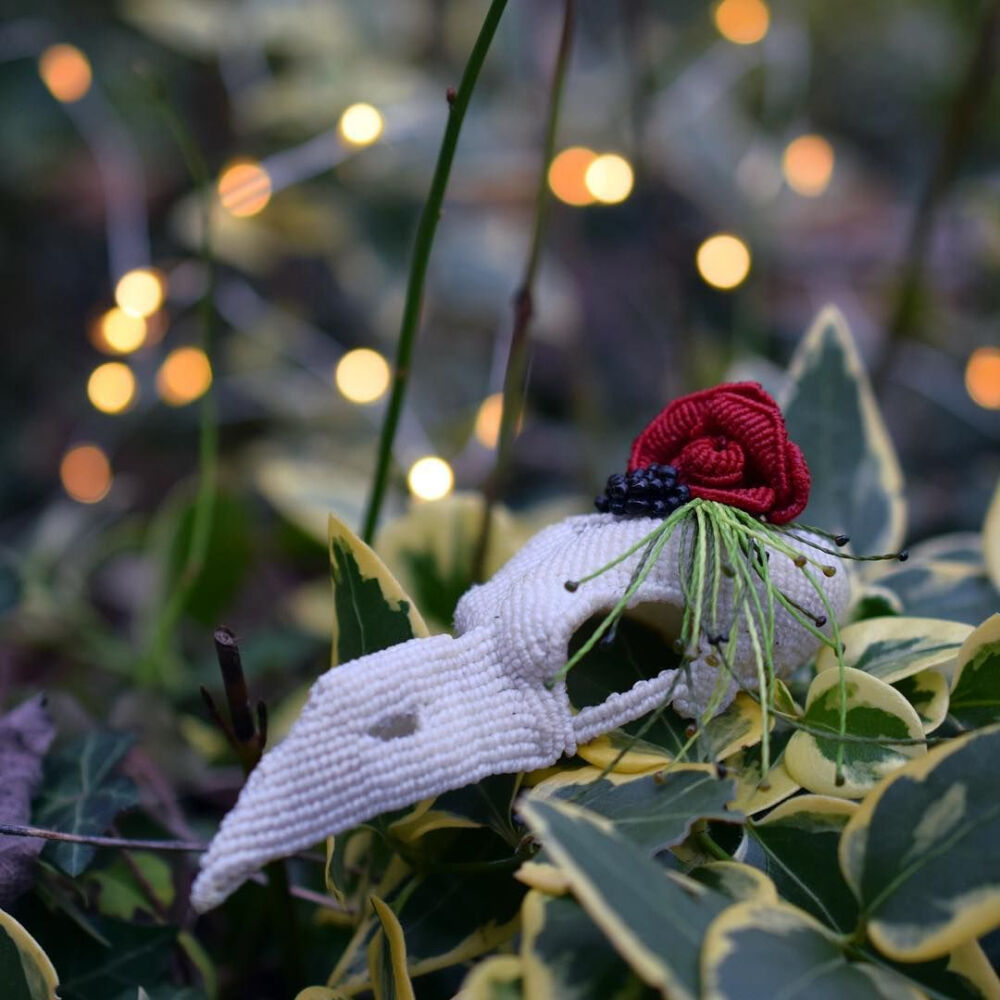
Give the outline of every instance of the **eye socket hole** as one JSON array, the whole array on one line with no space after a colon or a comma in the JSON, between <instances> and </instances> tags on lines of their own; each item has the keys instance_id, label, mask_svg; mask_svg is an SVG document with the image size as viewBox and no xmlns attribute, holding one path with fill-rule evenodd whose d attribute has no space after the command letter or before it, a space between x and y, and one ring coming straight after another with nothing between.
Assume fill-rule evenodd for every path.
<instances>
[{"instance_id":1,"label":"eye socket hole","mask_svg":"<svg viewBox=\"0 0 1000 1000\"><path fill-rule=\"evenodd\" d=\"M369 736L386 742L415 734L419 727L419 719L415 711L405 713L394 713L385 716L372 725L367 731Z\"/></svg>"},{"instance_id":2,"label":"eye socket hole","mask_svg":"<svg viewBox=\"0 0 1000 1000\"><path fill-rule=\"evenodd\" d=\"M613 639L608 644L602 639L570 672L567 678L567 690L571 704L578 710L603 703L612 693L629 691L638 681L656 676L665 669L676 669L680 664L680 656L672 644L680 632L682 611L670 605L647 603L631 609L619 622ZM591 637L608 612L602 611L587 619L572 636L566 656L571 656Z\"/></svg>"}]
</instances>

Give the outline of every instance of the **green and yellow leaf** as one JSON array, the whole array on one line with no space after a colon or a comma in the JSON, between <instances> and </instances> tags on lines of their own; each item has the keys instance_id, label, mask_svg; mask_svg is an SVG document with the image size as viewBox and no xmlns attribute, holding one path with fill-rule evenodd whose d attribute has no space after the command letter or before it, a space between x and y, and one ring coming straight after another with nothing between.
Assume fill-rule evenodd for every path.
<instances>
[{"instance_id":1,"label":"green and yellow leaf","mask_svg":"<svg viewBox=\"0 0 1000 1000\"><path fill-rule=\"evenodd\" d=\"M735 861L723 861L719 860L706 863L691 870L687 875L692 879L707 887L728 897L735 902L753 902L770 903L778 901L778 893L774 882L761 870L750 865Z\"/></svg>"},{"instance_id":2,"label":"green and yellow leaf","mask_svg":"<svg viewBox=\"0 0 1000 1000\"><path fill-rule=\"evenodd\" d=\"M889 684L922 671L932 669L948 673L953 669L959 650L971 631L970 627L962 623L938 619L903 617L882 617L853 623L841 629L841 639L844 645L844 661L846 665L865 672ZM820 672L838 668L837 654L829 647L824 646L816 658L816 671Z\"/></svg>"},{"instance_id":3,"label":"green and yellow leaf","mask_svg":"<svg viewBox=\"0 0 1000 1000\"><path fill-rule=\"evenodd\" d=\"M406 944L402 928L394 912L384 901L373 895L370 901L380 926L379 930L371 940L367 952L369 975L375 1000L414 1000L414 992L407 968Z\"/></svg>"},{"instance_id":4,"label":"green and yellow leaf","mask_svg":"<svg viewBox=\"0 0 1000 1000\"><path fill-rule=\"evenodd\" d=\"M982 534L982 544L987 572L995 588L1000 592L1000 482L998 482L985 517Z\"/></svg>"},{"instance_id":5,"label":"green and yellow leaf","mask_svg":"<svg viewBox=\"0 0 1000 1000\"><path fill-rule=\"evenodd\" d=\"M800 446L810 467L813 482L809 503L801 518L804 523L822 525L825 529L850 535L856 553L894 552L903 542L906 517L900 465L876 403L866 372L844 316L830 305L822 310L794 353L789 370L789 384L782 403L790 438Z\"/></svg>"},{"instance_id":6,"label":"green and yellow leaf","mask_svg":"<svg viewBox=\"0 0 1000 1000\"><path fill-rule=\"evenodd\" d=\"M845 668L846 709L846 739L839 739L841 708L840 671L825 671L817 675L809 689L803 723L809 729L800 729L791 738L784 754L785 765L793 779L813 793L848 798L860 798L886 776L912 758L927 753L924 743L898 742L923 739L923 729L919 716L903 695L884 682L860 670ZM842 746L843 784L836 782L838 746ZM831 733L829 738L818 734Z\"/></svg>"},{"instance_id":7,"label":"green and yellow leaf","mask_svg":"<svg viewBox=\"0 0 1000 1000\"><path fill-rule=\"evenodd\" d=\"M966 728L976 728L1000 721L1000 614L995 614L986 620L968 636L958 655L957 667L952 686L949 710L953 717Z\"/></svg>"},{"instance_id":8,"label":"green and yellow leaf","mask_svg":"<svg viewBox=\"0 0 1000 1000\"><path fill-rule=\"evenodd\" d=\"M715 919L708 929L704 942L701 966L704 1000L744 1000L749 997L813 998L850 998L854 1000L921 1000L923 994L890 972L866 963L849 962L837 937L806 913L785 903L740 903L732 906Z\"/></svg>"},{"instance_id":9,"label":"green and yellow leaf","mask_svg":"<svg viewBox=\"0 0 1000 1000\"><path fill-rule=\"evenodd\" d=\"M920 719L925 733L931 733L943 723L949 711L949 693L948 684L943 674L936 670L925 670L894 682L892 686L903 695L914 708Z\"/></svg>"},{"instance_id":10,"label":"green and yellow leaf","mask_svg":"<svg viewBox=\"0 0 1000 1000\"><path fill-rule=\"evenodd\" d=\"M522 960L516 955L498 955L488 958L474 967L465 979L455 1000L520 1000L524 995L522 991Z\"/></svg>"},{"instance_id":11,"label":"green and yellow leaf","mask_svg":"<svg viewBox=\"0 0 1000 1000\"><path fill-rule=\"evenodd\" d=\"M677 1000L695 1000L700 994L699 958L700 942L711 920L729 904L728 898L659 866L641 849L617 833L609 821L570 803L530 798L521 805L522 816L568 879L575 897L618 952L643 981Z\"/></svg>"},{"instance_id":12,"label":"green and yellow leaf","mask_svg":"<svg viewBox=\"0 0 1000 1000\"><path fill-rule=\"evenodd\" d=\"M997 606L997 590L988 575L984 563L973 564L963 561L932 560L920 562L911 557L908 562L884 571L878 577L879 585L891 590L900 598L905 615L945 619L975 626L995 611Z\"/></svg>"},{"instance_id":13,"label":"green and yellow leaf","mask_svg":"<svg viewBox=\"0 0 1000 1000\"><path fill-rule=\"evenodd\" d=\"M372 549L357 537L346 524L331 514L329 518L329 552L333 589L332 664L336 665L414 638L427 636L429 632L412 601Z\"/></svg>"},{"instance_id":14,"label":"green and yellow leaf","mask_svg":"<svg viewBox=\"0 0 1000 1000\"><path fill-rule=\"evenodd\" d=\"M523 975L522 987L525 1000L546 1000L557 997L561 1000L635 1000L646 988L621 958L598 927L571 896L554 897L538 892L528 892L522 908L521 960Z\"/></svg>"},{"instance_id":15,"label":"green and yellow leaf","mask_svg":"<svg viewBox=\"0 0 1000 1000\"><path fill-rule=\"evenodd\" d=\"M0 984L4 986L3 995L6 1000L58 1000L57 990L59 983L58 975L47 955L23 926L5 911L0 910Z\"/></svg>"},{"instance_id":16,"label":"green and yellow leaf","mask_svg":"<svg viewBox=\"0 0 1000 1000\"><path fill-rule=\"evenodd\" d=\"M996 794L996 763L1000 756L1000 726L993 726L934 748L927 756L911 761L867 796L843 831L838 851L841 868L861 907L869 939L881 952L898 961L913 962L938 958L1000 925L1000 802Z\"/></svg>"},{"instance_id":17,"label":"green and yellow leaf","mask_svg":"<svg viewBox=\"0 0 1000 1000\"><path fill-rule=\"evenodd\" d=\"M764 855L766 872L770 875L783 899L805 911L835 932L849 935L857 923L858 905L837 864L837 851L841 833L858 805L842 798L806 794L783 803L763 820L747 824L747 831Z\"/></svg>"},{"instance_id":18,"label":"green and yellow leaf","mask_svg":"<svg viewBox=\"0 0 1000 1000\"><path fill-rule=\"evenodd\" d=\"M756 815L769 809L798 791L801 786L790 775L785 765L784 756L788 735L779 733L771 742L771 764L765 777L763 770L763 758L760 744L726 758L723 762L726 774L736 779L736 794L729 808L748 816ZM799 710L795 708L793 714L799 714Z\"/></svg>"}]
</instances>

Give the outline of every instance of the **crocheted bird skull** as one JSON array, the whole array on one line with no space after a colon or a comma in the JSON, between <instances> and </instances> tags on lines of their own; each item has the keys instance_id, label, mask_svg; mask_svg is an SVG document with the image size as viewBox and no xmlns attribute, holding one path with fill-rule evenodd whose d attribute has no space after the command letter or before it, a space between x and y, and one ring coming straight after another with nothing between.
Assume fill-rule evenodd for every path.
<instances>
[{"instance_id":1,"label":"crocheted bird skull","mask_svg":"<svg viewBox=\"0 0 1000 1000\"><path fill-rule=\"evenodd\" d=\"M199 912L215 906L266 862L305 848L374 816L499 773L526 771L548 766L604 732L642 716L668 699L684 716L699 717L708 706L721 711L740 687L757 688L758 668L748 636L734 619L739 583L723 576L715 599L717 620L733 626L727 675L720 680L718 652L703 635L689 647L687 669L668 669L594 705L575 711L562 678L553 682L566 662L570 640L585 621L614 607L633 586L628 608L657 611L663 623L678 622L686 602L681 570L692 549L693 517L672 534L637 588L636 573L648 552L640 543L659 522L650 518L626 519L609 513L571 517L540 532L486 584L472 588L457 605L454 634L415 639L334 668L318 679L302 712L286 739L262 758L203 858L191 899ZM849 586L844 572L811 583L793 557L821 540L802 532L783 536L785 552L765 546L768 580L802 613L819 621L845 610ZM773 667L776 676L788 675L812 656L818 645L817 633L783 605L775 607ZM601 574L567 590L566 580L580 580L639 544L635 552Z\"/></svg>"}]
</instances>

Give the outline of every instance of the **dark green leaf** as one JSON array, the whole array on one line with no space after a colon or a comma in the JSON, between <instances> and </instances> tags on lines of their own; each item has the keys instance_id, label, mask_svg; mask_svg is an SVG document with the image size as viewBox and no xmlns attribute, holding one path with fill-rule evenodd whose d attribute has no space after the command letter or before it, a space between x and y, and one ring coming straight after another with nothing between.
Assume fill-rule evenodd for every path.
<instances>
[{"instance_id":1,"label":"dark green leaf","mask_svg":"<svg viewBox=\"0 0 1000 1000\"><path fill-rule=\"evenodd\" d=\"M1000 721L1000 615L993 615L971 634L959 657L958 672L951 692L949 710L951 715L966 728L976 728Z\"/></svg>"},{"instance_id":2,"label":"dark green leaf","mask_svg":"<svg viewBox=\"0 0 1000 1000\"><path fill-rule=\"evenodd\" d=\"M4 929L0 926L0 995L6 1000L40 1000L32 995L22 963L20 953L14 942Z\"/></svg>"},{"instance_id":3,"label":"dark green leaf","mask_svg":"<svg viewBox=\"0 0 1000 1000\"><path fill-rule=\"evenodd\" d=\"M111 773L132 743L132 736L107 732L92 732L71 742L46 760L42 790L34 809L35 823L39 826L80 835L102 835L120 812L138 804L138 793L131 779ZM42 854L68 874L74 876L80 874L90 862L96 850L92 845L48 842Z\"/></svg>"}]
</instances>

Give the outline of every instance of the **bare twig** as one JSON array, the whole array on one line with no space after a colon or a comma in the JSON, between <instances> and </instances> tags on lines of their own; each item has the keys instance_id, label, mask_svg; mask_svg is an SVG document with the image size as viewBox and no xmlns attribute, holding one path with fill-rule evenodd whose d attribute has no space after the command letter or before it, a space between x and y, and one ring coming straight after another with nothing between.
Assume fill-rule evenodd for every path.
<instances>
[{"instance_id":1,"label":"bare twig","mask_svg":"<svg viewBox=\"0 0 1000 1000\"><path fill-rule=\"evenodd\" d=\"M541 249L550 198L547 181L548 168L553 156L561 99L570 56L576 0L565 0L562 28L550 88L540 171L536 188L533 228L522 280L513 298L513 324L504 380L500 427L494 468L482 484L483 507L481 523L473 557L472 577L476 582L482 579L489 542L493 508L503 488L515 436L523 408L529 347L528 330L534 311L533 291L540 259Z\"/></svg>"},{"instance_id":2,"label":"bare twig","mask_svg":"<svg viewBox=\"0 0 1000 1000\"><path fill-rule=\"evenodd\" d=\"M492 0L457 89L448 91L449 114L430 189L419 220L401 323L391 394L380 433L377 461L361 537L369 544L373 539L386 489L393 445L409 377L411 359L419 322L425 281L429 259L463 119L507 0Z\"/></svg>"},{"instance_id":3,"label":"bare twig","mask_svg":"<svg viewBox=\"0 0 1000 1000\"><path fill-rule=\"evenodd\" d=\"M206 851L207 847L204 843L180 840L148 840L73 834L31 826L0 824L0 835L35 838L72 843L88 844L99 847L119 848L129 850L142 850L197 853Z\"/></svg>"}]
</instances>

